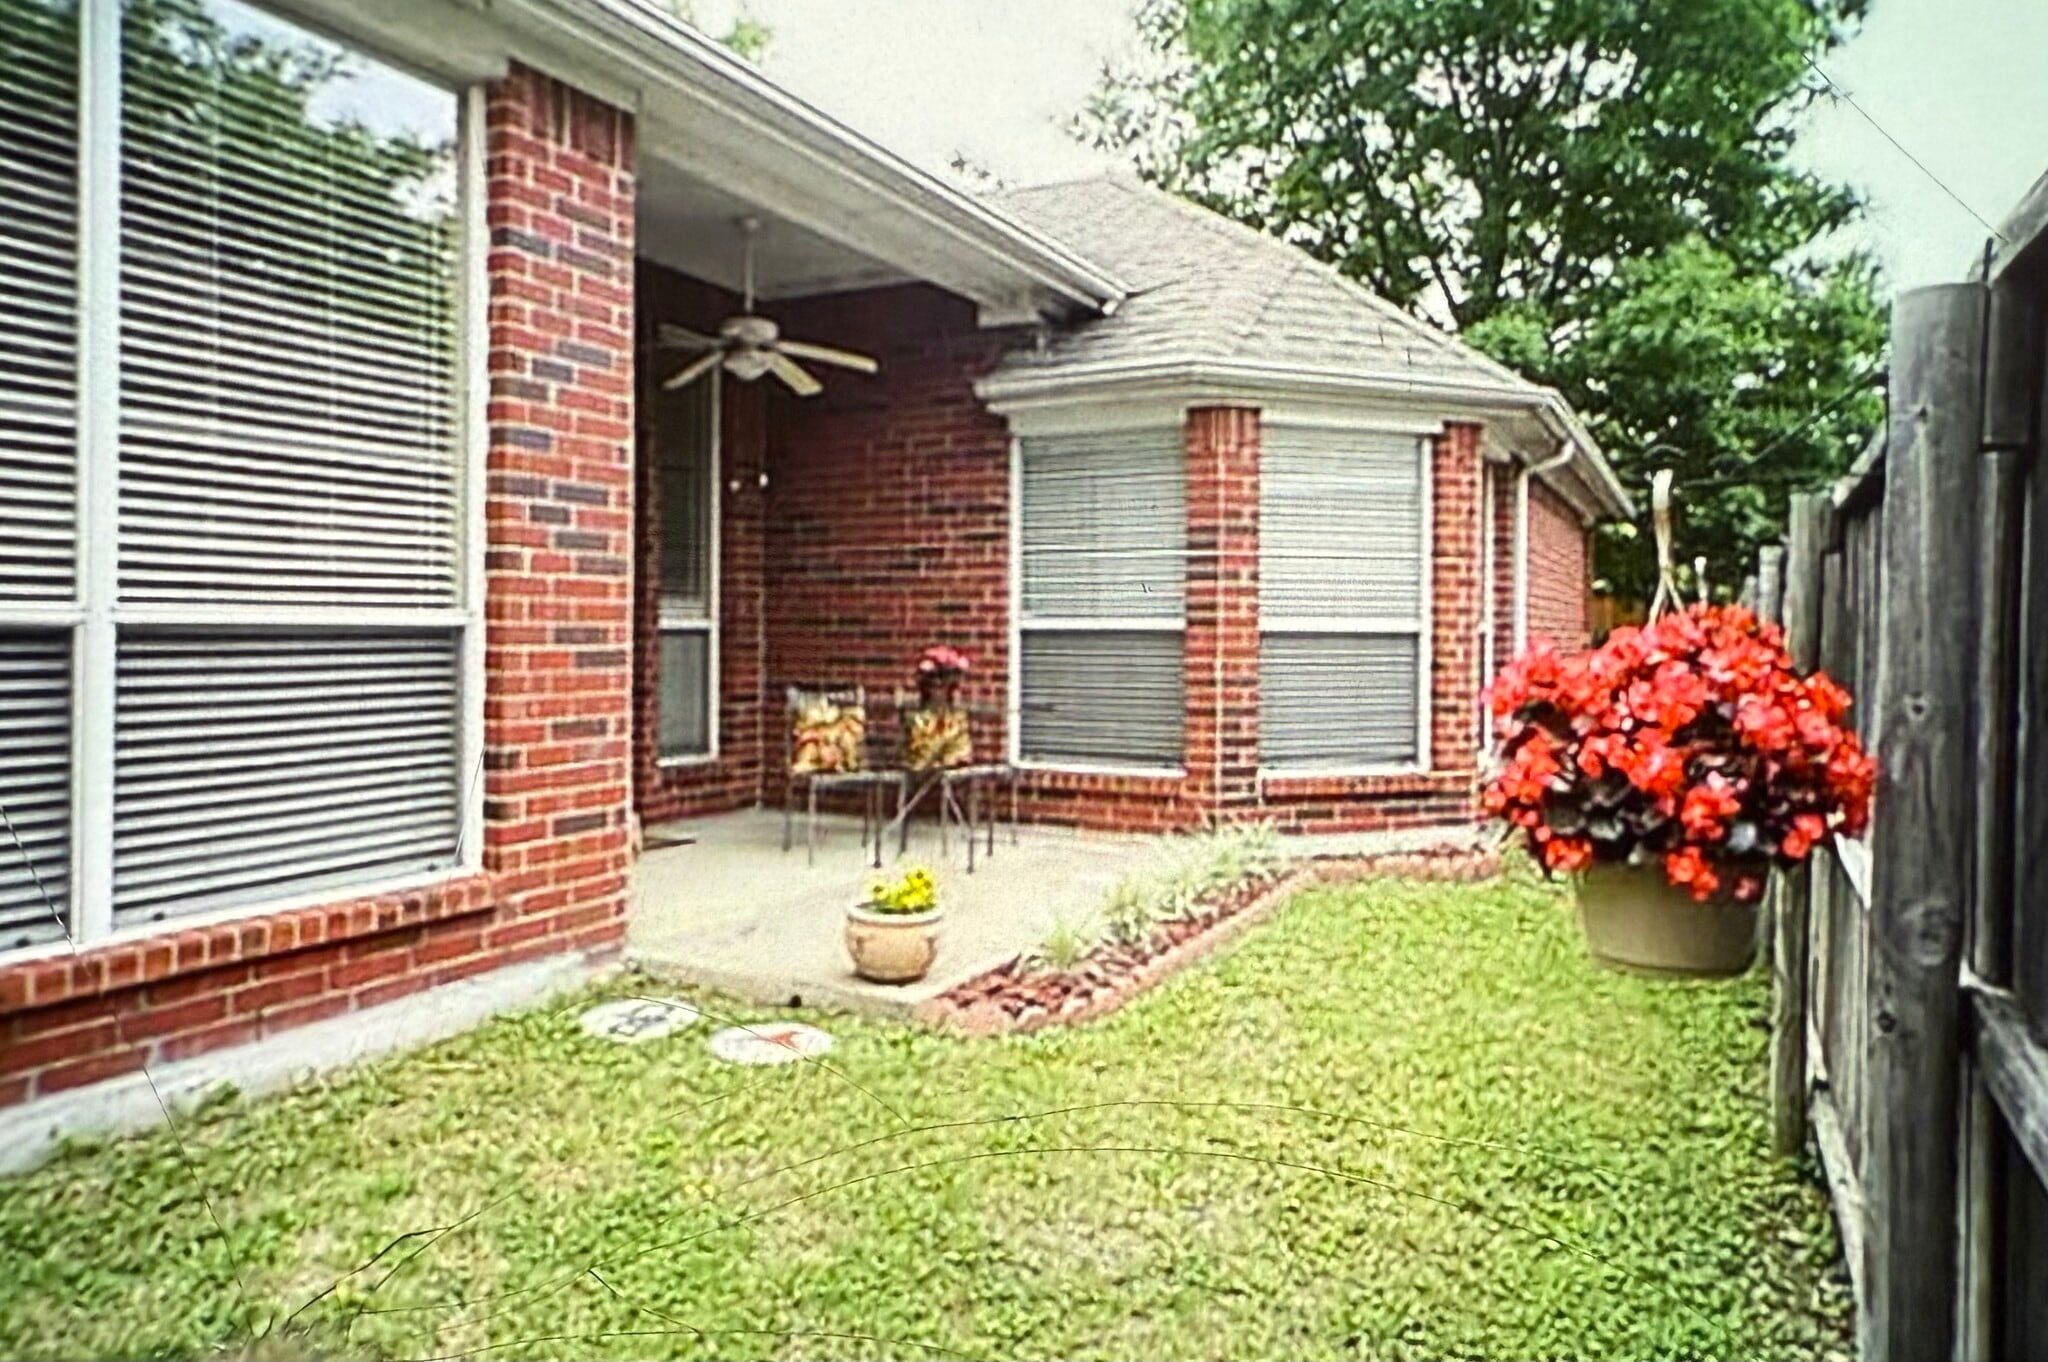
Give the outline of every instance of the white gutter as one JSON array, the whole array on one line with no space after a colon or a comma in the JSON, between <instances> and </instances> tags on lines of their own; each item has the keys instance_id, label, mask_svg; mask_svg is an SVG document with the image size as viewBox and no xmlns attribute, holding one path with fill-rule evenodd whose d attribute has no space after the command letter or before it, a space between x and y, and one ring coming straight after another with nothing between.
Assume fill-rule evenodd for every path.
<instances>
[{"instance_id":1,"label":"white gutter","mask_svg":"<svg viewBox=\"0 0 2048 1362\"><path fill-rule=\"evenodd\" d=\"M965 192L903 159L773 82L739 57L671 14L636 0L497 0L497 12L519 14L550 30L554 41L569 51L598 47L607 63L624 62L640 80L698 91L713 103L728 106L765 132L811 153L813 159L904 208L926 225L1032 279L1037 285L1079 307L1108 314L1129 291L1119 280L1057 242L1027 228Z\"/></svg>"}]
</instances>

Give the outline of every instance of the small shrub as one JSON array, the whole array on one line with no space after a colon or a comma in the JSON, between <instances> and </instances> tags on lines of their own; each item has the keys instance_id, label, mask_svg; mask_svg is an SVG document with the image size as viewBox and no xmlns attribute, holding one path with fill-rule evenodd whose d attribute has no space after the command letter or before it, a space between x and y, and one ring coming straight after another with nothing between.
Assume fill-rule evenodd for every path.
<instances>
[{"instance_id":1,"label":"small shrub","mask_svg":"<svg viewBox=\"0 0 2048 1362\"><path fill-rule=\"evenodd\" d=\"M1062 972L1072 969L1094 944L1089 935L1082 927L1062 916L1057 919L1032 956L1030 963L1037 969Z\"/></svg>"},{"instance_id":2,"label":"small shrub","mask_svg":"<svg viewBox=\"0 0 2048 1362\"><path fill-rule=\"evenodd\" d=\"M1147 938L1158 919L1153 898L1145 884L1136 879L1121 880L1110 892L1101 908L1101 917L1107 937L1121 945L1134 945Z\"/></svg>"}]
</instances>

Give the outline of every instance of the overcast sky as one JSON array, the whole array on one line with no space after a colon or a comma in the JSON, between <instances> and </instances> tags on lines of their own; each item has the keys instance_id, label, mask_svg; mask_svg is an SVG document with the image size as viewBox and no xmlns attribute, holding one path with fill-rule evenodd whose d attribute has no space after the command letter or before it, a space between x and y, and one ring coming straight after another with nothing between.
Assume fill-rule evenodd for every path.
<instances>
[{"instance_id":1,"label":"overcast sky","mask_svg":"<svg viewBox=\"0 0 2048 1362\"><path fill-rule=\"evenodd\" d=\"M922 165L939 170L959 151L1018 184L1087 173L1106 162L1069 139L1060 126L1084 101L1103 61L1133 44L1129 0L746 0L747 9L774 29L765 69L806 98ZM1836 82L1981 215L1997 223L2048 165L2048 0L1874 0L1872 17L1858 37L1824 63ZM1804 164L1862 189L1872 204L1866 236L1895 282L1907 286L1955 279L1981 246L1987 232L1849 107L1817 110L1800 154ZM699 0L694 8L715 33L736 9L735 0Z\"/></svg>"}]
</instances>

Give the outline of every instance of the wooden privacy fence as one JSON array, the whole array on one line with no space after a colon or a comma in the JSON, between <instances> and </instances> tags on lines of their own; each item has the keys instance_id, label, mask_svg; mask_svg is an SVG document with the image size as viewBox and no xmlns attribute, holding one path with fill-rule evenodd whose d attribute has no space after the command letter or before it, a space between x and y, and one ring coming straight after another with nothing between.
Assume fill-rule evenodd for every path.
<instances>
[{"instance_id":1,"label":"wooden privacy fence","mask_svg":"<svg viewBox=\"0 0 2048 1362\"><path fill-rule=\"evenodd\" d=\"M1794 498L1784 546L1761 554L1751 590L1763 612L1782 621L1796 661L1824 667L1856 695L1856 728L1880 761L1878 786L1868 838L1837 843L1773 890L1773 1122L1781 1152L1817 1148L1857 1286L1859 1351L1873 1361L2048 1357L2048 875L2048 474L2039 458L2048 285L2048 181L2043 181L1973 281L1906 293L1893 310L1888 427L1834 492Z\"/></svg>"}]
</instances>

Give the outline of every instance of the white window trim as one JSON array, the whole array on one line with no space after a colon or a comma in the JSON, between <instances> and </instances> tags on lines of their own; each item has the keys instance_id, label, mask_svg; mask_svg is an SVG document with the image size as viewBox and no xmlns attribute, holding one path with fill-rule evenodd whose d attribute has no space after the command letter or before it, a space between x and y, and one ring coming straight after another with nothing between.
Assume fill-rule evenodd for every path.
<instances>
[{"instance_id":1,"label":"white window trim","mask_svg":"<svg viewBox=\"0 0 2048 1362\"><path fill-rule=\"evenodd\" d=\"M707 748L702 753L657 754L657 767L666 770L707 766L718 762L721 753L722 545L723 459L722 380L717 370L701 381L710 383L710 446L706 469L709 513L706 615L702 618L669 615L669 606L660 599L659 562L656 566L657 586L657 637L670 631L706 634L707 670L706 682ZM657 745L659 728L659 657L657 648L656 667Z\"/></svg>"},{"instance_id":2,"label":"white window trim","mask_svg":"<svg viewBox=\"0 0 2048 1362\"><path fill-rule=\"evenodd\" d=\"M488 262L483 146L484 88L448 88L457 98L457 162L460 244L456 374L460 569L457 608L411 612L378 608L119 605L119 505L121 0L80 0L77 408L75 598L69 607L8 606L0 622L70 631L72 656L71 889L66 937L0 951L0 966L209 925L410 890L479 873L482 866L486 521ZM448 869L366 879L361 884L298 893L117 929L113 921L113 846L116 656L119 626L150 623L353 626L382 624L458 634L458 857ZM408 71L405 63L364 52Z\"/></svg>"},{"instance_id":3,"label":"white window trim","mask_svg":"<svg viewBox=\"0 0 2048 1362\"><path fill-rule=\"evenodd\" d=\"M1267 614L1263 597L1260 602L1259 633L1314 632L1406 637L1412 634L1417 640L1416 758L1407 762L1331 765L1300 763L1260 763L1258 780L1341 779L1428 775L1434 770L1431 746L1433 707L1431 685L1434 657L1434 464L1436 435L1418 438L1421 485L1419 614L1414 618L1319 616L1272 617Z\"/></svg>"},{"instance_id":4,"label":"white window trim","mask_svg":"<svg viewBox=\"0 0 2048 1362\"><path fill-rule=\"evenodd\" d=\"M1186 615L1104 618L1031 615L1028 619L1023 608L1023 547L1022 540L1023 438L1012 436L1009 449L1007 650L1010 663L1006 680L1005 723L1006 763L1022 772L1164 779L1185 777L1185 763L1099 762L1023 757L1021 741L1022 674L1022 638L1027 631L1074 632L1097 630L1108 632L1186 632ZM1144 428L1146 421L1133 421L1127 428ZM1086 433L1078 428L1060 433Z\"/></svg>"}]
</instances>

